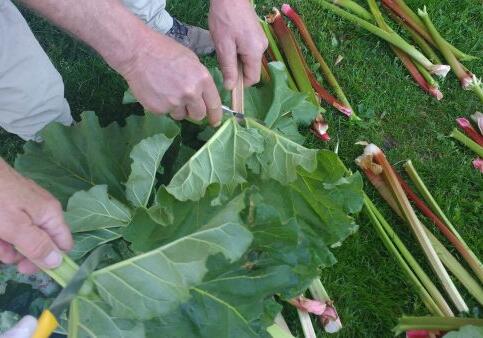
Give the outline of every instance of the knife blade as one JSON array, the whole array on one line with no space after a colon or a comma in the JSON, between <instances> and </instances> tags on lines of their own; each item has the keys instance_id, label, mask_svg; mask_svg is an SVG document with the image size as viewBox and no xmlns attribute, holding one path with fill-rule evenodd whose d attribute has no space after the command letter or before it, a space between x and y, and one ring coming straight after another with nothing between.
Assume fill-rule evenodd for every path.
<instances>
[{"instance_id":1,"label":"knife blade","mask_svg":"<svg viewBox=\"0 0 483 338\"><path fill-rule=\"evenodd\" d=\"M241 120L243 120L245 119L245 115L243 113L237 112L224 105L222 105L222 109L225 115L226 114L227 114Z\"/></svg>"}]
</instances>

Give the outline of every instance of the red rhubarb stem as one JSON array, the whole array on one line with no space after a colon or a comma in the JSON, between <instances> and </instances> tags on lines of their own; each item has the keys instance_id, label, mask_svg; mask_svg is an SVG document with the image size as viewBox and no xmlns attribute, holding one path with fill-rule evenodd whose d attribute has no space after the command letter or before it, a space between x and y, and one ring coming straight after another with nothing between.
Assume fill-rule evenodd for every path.
<instances>
[{"instance_id":1,"label":"red rhubarb stem","mask_svg":"<svg viewBox=\"0 0 483 338\"><path fill-rule=\"evenodd\" d=\"M339 101L326 90L316 79L313 73L309 70L307 65L304 66L310 81L313 88L316 92L319 98L323 100L348 117L351 117L352 113L352 109L347 107L343 103Z\"/></svg>"},{"instance_id":2,"label":"red rhubarb stem","mask_svg":"<svg viewBox=\"0 0 483 338\"><path fill-rule=\"evenodd\" d=\"M307 27L302 19L294 9L289 4L284 4L281 9L284 15L288 17L296 26L302 38L316 60L317 60L326 79L335 92L341 103L337 103L338 107L332 103L327 101L324 97L327 97L328 92L319 84L313 76L310 80L314 89L319 95L323 99L348 116L353 115L353 110L337 80L323 57L319 51Z\"/></svg>"},{"instance_id":3,"label":"red rhubarb stem","mask_svg":"<svg viewBox=\"0 0 483 338\"><path fill-rule=\"evenodd\" d=\"M426 205L424 201L420 199L403 178L394 170L401 185L403 189L407 196L424 215L433 223L450 242L473 270L476 271L480 271L481 267L478 263L474 261L458 238L454 234L444 223L437 215L432 212L430 208Z\"/></svg>"},{"instance_id":4,"label":"red rhubarb stem","mask_svg":"<svg viewBox=\"0 0 483 338\"><path fill-rule=\"evenodd\" d=\"M465 133L470 138L481 146L483 146L483 136L478 133L473 127L470 122L465 118L461 117L456 119L458 125Z\"/></svg>"}]
</instances>

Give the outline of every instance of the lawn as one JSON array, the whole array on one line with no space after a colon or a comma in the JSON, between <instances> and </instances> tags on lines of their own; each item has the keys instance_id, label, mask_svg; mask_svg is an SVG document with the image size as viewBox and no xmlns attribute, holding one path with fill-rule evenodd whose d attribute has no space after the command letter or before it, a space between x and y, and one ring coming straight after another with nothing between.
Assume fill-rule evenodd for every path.
<instances>
[{"instance_id":1,"label":"lawn","mask_svg":"<svg viewBox=\"0 0 483 338\"><path fill-rule=\"evenodd\" d=\"M310 146L336 149L345 163L355 171L354 159L361 153L362 148L353 144L361 140L370 141L383 147L390 160L397 166L406 159L412 160L439 203L478 256L482 257L483 249L482 217L483 185L482 175L471 167L472 153L447 137L457 116L467 116L483 108L480 102L473 93L463 91L454 75L450 74L441 85L445 98L440 102L420 91L385 42L313 5L310 0L289 2L302 14L327 60L332 66L338 55L345 57L340 64L332 67L352 104L364 121L361 125L351 124L332 109L327 109L327 117L330 122L332 141L324 144L312 138L308 141ZM338 337L391 337L390 330L401 315L425 315L427 310L401 275L401 271L387 252L367 219L359 216L360 231L334 251L339 261L334 267L324 270L322 280L335 302L345 327ZM96 110L104 124L122 119L126 115L140 111L139 107L121 105L122 96L126 86L125 82L87 47L29 12L24 11L33 31L63 77L66 85L66 96L76 119L83 110ZM467 64L476 75L483 76L483 44L481 27L483 12L481 3L473 0L444 0L406 1L413 9L425 4L435 24L448 40L467 53L478 56L479 60ZM191 24L206 26L208 1L186 0L169 2L170 11L178 18ZM375 200L414 254L424 263L421 252L408 230L384 205L372 188L367 187L366 192ZM21 149L23 142L1 130L0 155L11 162ZM282 4L274 1L256 1L259 14L266 13L272 6ZM294 313L286 313L294 332L303 336L296 323ZM465 297L473 310L477 304L469 297ZM214 59L209 57L202 60L210 65L215 65Z\"/></svg>"}]
</instances>

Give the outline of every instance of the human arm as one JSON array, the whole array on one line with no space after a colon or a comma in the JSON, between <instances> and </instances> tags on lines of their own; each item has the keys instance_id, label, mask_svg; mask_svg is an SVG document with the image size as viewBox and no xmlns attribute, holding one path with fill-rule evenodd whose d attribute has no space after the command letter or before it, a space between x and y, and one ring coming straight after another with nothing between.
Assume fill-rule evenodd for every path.
<instances>
[{"instance_id":1,"label":"human arm","mask_svg":"<svg viewBox=\"0 0 483 338\"><path fill-rule=\"evenodd\" d=\"M204 118L207 112L211 124L217 124L221 118L221 102L215 85L208 71L199 61L195 54L171 39L153 31L131 13L127 9L119 0L62 0L21 0L20 2L31 8L57 25L85 42L97 51L109 65L121 74L127 81L134 94L147 109L155 113L163 113L170 112L174 118L181 119L187 116L197 120Z\"/></svg>"},{"instance_id":2,"label":"human arm","mask_svg":"<svg viewBox=\"0 0 483 338\"><path fill-rule=\"evenodd\" d=\"M54 268L60 265L62 261L61 251L67 251L72 248L73 243L70 231L64 220L61 205L53 196L30 180L22 176L0 158L0 217L0 261L6 264L17 264L19 272L30 274L35 272L38 266L45 268Z\"/></svg>"},{"instance_id":3,"label":"human arm","mask_svg":"<svg viewBox=\"0 0 483 338\"><path fill-rule=\"evenodd\" d=\"M258 82L260 78L262 59L263 54L269 44L264 34L255 12L249 0L211 0L209 19L209 23L210 31L216 47L218 60L224 76L224 84L227 89L233 89L236 84L238 76L238 60L242 61L243 67L244 84L249 86Z\"/></svg>"}]
</instances>

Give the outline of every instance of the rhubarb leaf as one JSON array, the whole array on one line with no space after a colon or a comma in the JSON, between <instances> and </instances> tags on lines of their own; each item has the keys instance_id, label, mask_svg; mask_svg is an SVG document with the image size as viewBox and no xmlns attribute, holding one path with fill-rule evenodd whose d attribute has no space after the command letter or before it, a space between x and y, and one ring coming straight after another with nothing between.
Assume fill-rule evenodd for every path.
<instances>
[{"instance_id":1,"label":"rhubarb leaf","mask_svg":"<svg viewBox=\"0 0 483 338\"><path fill-rule=\"evenodd\" d=\"M320 220L316 223L312 222L314 231L319 234L326 244L330 246L338 245L350 235L357 231L358 227L349 213L356 213L361 210L363 203L363 196L362 191L363 185L361 176L357 173L350 176L345 176L345 168L338 158L336 154L329 151L321 150L317 157L317 170L310 172L299 169L300 178L292 186L303 198L307 206L306 210L311 209L311 213L305 213L308 215L315 213Z\"/></svg>"},{"instance_id":2,"label":"rhubarb leaf","mask_svg":"<svg viewBox=\"0 0 483 338\"><path fill-rule=\"evenodd\" d=\"M206 263L209 256L221 254L228 260L233 262L239 259L248 248L252 240L252 235L242 225L227 223L217 227L196 232L172 242L157 249L99 270L92 275L100 295L112 308L112 315L124 318L131 318L141 320L147 320L167 314L175 309L190 298L190 292L195 291L207 273Z\"/></svg>"},{"instance_id":3,"label":"rhubarb leaf","mask_svg":"<svg viewBox=\"0 0 483 338\"><path fill-rule=\"evenodd\" d=\"M469 325L467 325L460 328L456 331L452 331L447 333L442 337L446 338L479 338L483 337L483 327L479 326Z\"/></svg>"},{"instance_id":4,"label":"rhubarb leaf","mask_svg":"<svg viewBox=\"0 0 483 338\"><path fill-rule=\"evenodd\" d=\"M169 138L173 138L179 133L179 129L174 122L167 117L156 117L148 114L144 116L131 116L126 119L125 126L120 127L116 122L102 129L94 112L84 112L82 116L82 121L73 126L64 126L58 123L52 123L41 132L43 143L27 142L24 148L24 154L19 155L15 162L16 169L25 176L32 179L50 192L61 201L63 205L67 204L68 198L78 191L87 190L96 185L107 184L109 194L121 201L125 201L123 182L127 181L131 163L129 156L133 147L145 138L158 134L164 134Z\"/></svg>"},{"instance_id":5,"label":"rhubarb leaf","mask_svg":"<svg viewBox=\"0 0 483 338\"><path fill-rule=\"evenodd\" d=\"M79 260L80 259L100 245L108 243L122 237L121 228L111 228L105 229L78 233L73 234L74 240L74 247L69 253L69 257L75 260Z\"/></svg>"},{"instance_id":6,"label":"rhubarb leaf","mask_svg":"<svg viewBox=\"0 0 483 338\"><path fill-rule=\"evenodd\" d=\"M261 134L264 141L264 148L263 152L259 152L255 155L261 167L262 176L275 179L283 184L286 184L297 180L297 168L300 167L310 172L316 169L317 164L316 160L317 150L306 148L290 140L252 120L247 119L247 124L248 130L254 129Z\"/></svg>"},{"instance_id":7,"label":"rhubarb leaf","mask_svg":"<svg viewBox=\"0 0 483 338\"><path fill-rule=\"evenodd\" d=\"M221 126L214 135L175 175L167 187L167 191L181 201L191 200L195 201L200 199L205 193L208 186L215 183L233 188L246 181L246 161L255 153L260 153L263 149L263 138L254 130L248 130L240 126L234 119L230 119Z\"/></svg>"},{"instance_id":8,"label":"rhubarb leaf","mask_svg":"<svg viewBox=\"0 0 483 338\"><path fill-rule=\"evenodd\" d=\"M70 307L68 327L68 338L115 337L124 338L145 337L144 326L142 323L131 320L116 318L111 316L109 306L101 300L97 299L92 299L78 295L72 302Z\"/></svg>"},{"instance_id":9,"label":"rhubarb leaf","mask_svg":"<svg viewBox=\"0 0 483 338\"><path fill-rule=\"evenodd\" d=\"M127 226L131 220L131 212L129 208L120 202L108 195L106 185L93 186L89 191L80 191L74 194L69 200L65 214L65 218L73 233L90 231L95 230Z\"/></svg>"},{"instance_id":10,"label":"rhubarb leaf","mask_svg":"<svg viewBox=\"0 0 483 338\"><path fill-rule=\"evenodd\" d=\"M289 88L287 74L285 67L281 62L271 62L269 66L272 81L260 87L253 87L245 89L245 111L246 115L255 119L263 121L268 128L275 130L292 140L300 144L304 142L305 138L298 131L298 126L307 126L313 121L320 111L320 108L307 101L305 94L295 91Z\"/></svg>"},{"instance_id":11,"label":"rhubarb leaf","mask_svg":"<svg viewBox=\"0 0 483 338\"><path fill-rule=\"evenodd\" d=\"M217 187L213 186L208 188L206 195L201 200L194 202L190 201L182 202L178 201L166 191L165 187L161 187L158 191L156 197L156 204L148 210L138 210L130 225L123 233L123 237L128 241L132 243L132 249L138 252L145 252L151 250L200 230L214 227L224 223L241 223L239 214L245 208L244 193L234 197L229 201L222 205L213 206L212 202L219 194Z\"/></svg>"},{"instance_id":12,"label":"rhubarb leaf","mask_svg":"<svg viewBox=\"0 0 483 338\"><path fill-rule=\"evenodd\" d=\"M158 171L160 163L165 153L171 145L173 139L167 137L163 134L159 134L143 140L134 147L130 155L133 162L131 166L131 172L128 180L126 184L126 198L136 207L147 207L151 195L156 183L156 174Z\"/></svg>"}]
</instances>

